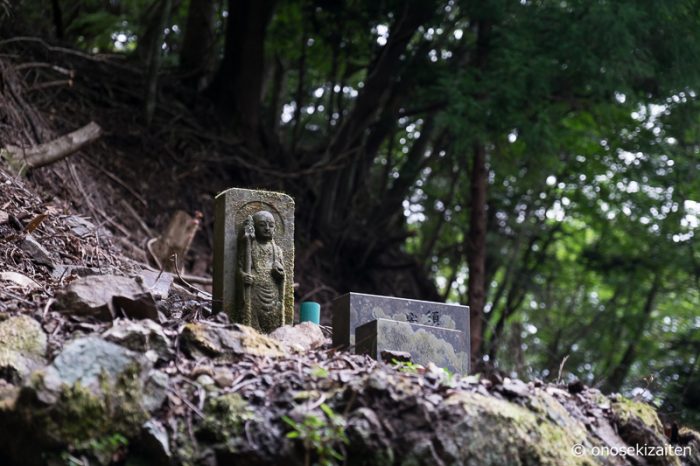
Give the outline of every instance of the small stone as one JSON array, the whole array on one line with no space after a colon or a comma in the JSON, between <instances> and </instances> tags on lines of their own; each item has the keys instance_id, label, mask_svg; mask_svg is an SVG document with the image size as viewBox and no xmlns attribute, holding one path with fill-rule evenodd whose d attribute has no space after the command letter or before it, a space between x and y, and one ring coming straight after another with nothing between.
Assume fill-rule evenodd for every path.
<instances>
[{"instance_id":1,"label":"small stone","mask_svg":"<svg viewBox=\"0 0 700 466\"><path fill-rule=\"evenodd\" d=\"M197 377L196 382L205 387L207 387L215 385L215 382L213 378L206 374L201 374L201 375Z\"/></svg>"},{"instance_id":2,"label":"small stone","mask_svg":"<svg viewBox=\"0 0 700 466\"><path fill-rule=\"evenodd\" d=\"M155 352L157 358L163 361L171 360L174 355L168 338L160 325L151 320L147 319L137 321L125 319L116 319L111 328L102 335L105 340L113 342L137 352L144 353L151 351Z\"/></svg>"},{"instance_id":3,"label":"small stone","mask_svg":"<svg viewBox=\"0 0 700 466\"><path fill-rule=\"evenodd\" d=\"M153 364L157 363L161 358L157 355L159 354L152 350L147 350L144 354L145 358Z\"/></svg>"},{"instance_id":4,"label":"small stone","mask_svg":"<svg viewBox=\"0 0 700 466\"><path fill-rule=\"evenodd\" d=\"M9 215L7 212L0 210L0 225L7 223L9 220Z\"/></svg>"},{"instance_id":5,"label":"small stone","mask_svg":"<svg viewBox=\"0 0 700 466\"><path fill-rule=\"evenodd\" d=\"M400 362L407 363L411 362L411 355L409 352L401 351L385 350L381 350L381 358L383 362L389 363Z\"/></svg>"},{"instance_id":6,"label":"small stone","mask_svg":"<svg viewBox=\"0 0 700 466\"><path fill-rule=\"evenodd\" d=\"M213 378L217 385L222 388L226 388L232 386L234 381L233 375L230 370L226 369L217 369L214 374Z\"/></svg>"},{"instance_id":7,"label":"small stone","mask_svg":"<svg viewBox=\"0 0 700 466\"><path fill-rule=\"evenodd\" d=\"M198 376L196 381L201 385L206 386L210 386L215 384L215 383L214 379L210 376L206 374L200 374L202 375Z\"/></svg>"},{"instance_id":8,"label":"small stone","mask_svg":"<svg viewBox=\"0 0 700 466\"><path fill-rule=\"evenodd\" d=\"M163 272L161 273L149 270L142 270L136 278L141 283L143 288L151 292L156 299L162 300L167 299L174 279L173 275L167 272Z\"/></svg>"},{"instance_id":9,"label":"small stone","mask_svg":"<svg viewBox=\"0 0 700 466\"><path fill-rule=\"evenodd\" d=\"M502 385L502 391L504 395L512 397L529 397L530 393L527 384L520 380L512 380L508 378L505 378Z\"/></svg>"},{"instance_id":10,"label":"small stone","mask_svg":"<svg viewBox=\"0 0 700 466\"><path fill-rule=\"evenodd\" d=\"M288 349L300 352L305 352L322 346L326 340L319 326L309 322L305 322L294 326L288 325L278 328L268 335L275 339Z\"/></svg>"},{"instance_id":11,"label":"small stone","mask_svg":"<svg viewBox=\"0 0 700 466\"><path fill-rule=\"evenodd\" d=\"M139 445L149 461L149 464L159 466L169 466L172 462L172 456L169 444L169 439L167 431L163 425L158 421L154 419L150 419L142 426L141 437L139 440Z\"/></svg>"},{"instance_id":12,"label":"small stone","mask_svg":"<svg viewBox=\"0 0 700 466\"><path fill-rule=\"evenodd\" d=\"M96 229L94 224L83 217L75 215L64 217L64 221L74 235L81 237L84 237L94 233Z\"/></svg>"},{"instance_id":13,"label":"small stone","mask_svg":"<svg viewBox=\"0 0 700 466\"><path fill-rule=\"evenodd\" d=\"M55 267L49 253L31 234L27 234L21 244L20 248L30 255L33 262L52 268Z\"/></svg>"}]
</instances>

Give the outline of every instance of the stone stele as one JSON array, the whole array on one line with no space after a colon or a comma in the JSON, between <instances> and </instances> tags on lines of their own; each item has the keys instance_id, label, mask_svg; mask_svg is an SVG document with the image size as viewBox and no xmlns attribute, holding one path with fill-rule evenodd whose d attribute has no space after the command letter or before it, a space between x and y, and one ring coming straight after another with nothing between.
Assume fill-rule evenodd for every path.
<instances>
[{"instance_id":1,"label":"stone stele","mask_svg":"<svg viewBox=\"0 0 700 466\"><path fill-rule=\"evenodd\" d=\"M460 331L468 335L470 327L469 316L469 307L460 305L365 294L352 292L341 296L335 299L332 304L333 316L332 322L333 330L333 347L346 348L355 344L355 333L357 327L377 319L387 319Z\"/></svg>"},{"instance_id":2,"label":"stone stele","mask_svg":"<svg viewBox=\"0 0 700 466\"><path fill-rule=\"evenodd\" d=\"M214 312L225 311L234 322L251 326L262 332L268 333L279 327L293 322L294 312L293 280L294 266L294 201L289 195L275 192L232 188L218 194L215 199L213 304Z\"/></svg>"},{"instance_id":3,"label":"stone stele","mask_svg":"<svg viewBox=\"0 0 700 466\"><path fill-rule=\"evenodd\" d=\"M397 321L380 318L367 323L356 328L356 353L361 354L367 354L380 361L382 352L387 350L393 352L410 352L412 362L423 365L433 362L440 367L446 368L453 373L467 374L469 370L469 335L462 331L401 321Z\"/></svg>"}]
</instances>

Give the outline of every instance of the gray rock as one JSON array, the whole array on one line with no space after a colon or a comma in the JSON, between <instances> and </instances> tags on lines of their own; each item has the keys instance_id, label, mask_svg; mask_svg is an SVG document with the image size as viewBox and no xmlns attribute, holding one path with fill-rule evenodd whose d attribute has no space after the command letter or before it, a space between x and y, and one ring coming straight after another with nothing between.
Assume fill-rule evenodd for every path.
<instances>
[{"instance_id":1,"label":"gray rock","mask_svg":"<svg viewBox=\"0 0 700 466\"><path fill-rule=\"evenodd\" d=\"M173 275L167 272L157 272L145 269L147 270L142 270L136 278L140 282L144 288L152 293L156 299L161 299L159 300L167 299L174 279Z\"/></svg>"},{"instance_id":2,"label":"gray rock","mask_svg":"<svg viewBox=\"0 0 700 466\"><path fill-rule=\"evenodd\" d=\"M104 320L110 320L120 312L130 318L141 319L147 318L155 321L159 319L154 299L151 293L144 289L142 285L132 278L114 275L100 275L83 277L73 282L58 294L57 306L67 313L94 317Z\"/></svg>"},{"instance_id":3,"label":"gray rock","mask_svg":"<svg viewBox=\"0 0 700 466\"><path fill-rule=\"evenodd\" d=\"M172 464L172 454L170 449L168 433L164 426L158 421L153 418L143 424L141 436L139 440L139 445L145 454L151 465L165 466Z\"/></svg>"},{"instance_id":4,"label":"gray rock","mask_svg":"<svg viewBox=\"0 0 700 466\"><path fill-rule=\"evenodd\" d=\"M75 445L88 439L99 439L119 434L129 438L136 438L140 433L142 424L150 417L150 412L159 408L165 397L166 376L151 369L150 362L140 354L95 336L88 336L68 342L61 352L49 366L34 372L29 380L22 388L15 407L17 413L18 433L28 438L39 448Z\"/></svg>"},{"instance_id":5,"label":"gray rock","mask_svg":"<svg viewBox=\"0 0 700 466\"><path fill-rule=\"evenodd\" d=\"M104 340L96 336L88 336L76 339L66 344L62 351L45 371L46 387L50 392L53 388L60 390L62 384L72 385L78 383L83 387L98 392L102 390L102 383L105 379L115 382L124 372L137 368L141 372L147 372L151 366L141 354ZM57 382L58 386L53 386L52 382Z\"/></svg>"},{"instance_id":6,"label":"gray rock","mask_svg":"<svg viewBox=\"0 0 700 466\"><path fill-rule=\"evenodd\" d=\"M33 262L53 268L54 264L49 253L31 234L27 234L19 247L30 255Z\"/></svg>"},{"instance_id":7,"label":"gray rock","mask_svg":"<svg viewBox=\"0 0 700 466\"><path fill-rule=\"evenodd\" d=\"M302 352L317 348L323 345L326 340L319 326L309 322L305 322L294 326L289 325L281 327L269 334L270 337L275 339L281 343L288 349Z\"/></svg>"},{"instance_id":8,"label":"gray rock","mask_svg":"<svg viewBox=\"0 0 700 466\"><path fill-rule=\"evenodd\" d=\"M70 228L72 233L80 237L84 237L94 233L93 232L97 229L94 224L83 217L75 215L64 217L64 221L69 228Z\"/></svg>"},{"instance_id":9,"label":"gray rock","mask_svg":"<svg viewBox=\"0 0 700 466\"><path fill-rule=\"evenodd\" d=\"M14 384L21 382L31 371L46 364L45 356L47 347L47 338L39 323L35 320L27 316L14 316L0 323L0 377Z\"/></svg>"},{"instance_id":10,"label":"gray rock","mask_svg":"<svg viewBox=\"0 0 700 466\"><path fill-rule=\"evenodd\" d=\"M169 385L169 378L164 372L153 369L150 370L146 379L143 391L143 407L149 412L153 412L159 409L162 405L166 398Z\"/></svg>"},{"instance_id":11,"label":"gray rock","mask_svg":"<svg viewBox=\"0 0 700 466\"><path fill-rule=\"evenodd\" d=\"M102 334L103 339L120 345L137 352L144 353L148 351L154 351L159 359L163 361L168 361L175 355L168 338L160 325L149 319L139 320L116 319L111 328Z\"/></svg>"}]
</instances>

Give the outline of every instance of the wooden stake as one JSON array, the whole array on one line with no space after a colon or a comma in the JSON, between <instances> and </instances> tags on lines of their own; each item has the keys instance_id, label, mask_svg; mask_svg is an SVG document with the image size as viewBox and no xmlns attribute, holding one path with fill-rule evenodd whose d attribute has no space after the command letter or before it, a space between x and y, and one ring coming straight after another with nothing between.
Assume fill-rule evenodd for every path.
<instances>
[{"instance_id":1,"label":"wooden stake","mask_svg":"<svg viewBox=\"0 0 700 466\"><path fill-rule=\"evenodd\" d=\"M190 216L186 211L178 210L174 214L165 230L161 236L151 243L149 241L149 251L155 260L158 267L168 272L183 272L185 259L187 253L200 224L201 213L197 212L194 217ZM177 263L181 268L177 271L175 256L177 259Z\"/></svg>"}]
</instances>

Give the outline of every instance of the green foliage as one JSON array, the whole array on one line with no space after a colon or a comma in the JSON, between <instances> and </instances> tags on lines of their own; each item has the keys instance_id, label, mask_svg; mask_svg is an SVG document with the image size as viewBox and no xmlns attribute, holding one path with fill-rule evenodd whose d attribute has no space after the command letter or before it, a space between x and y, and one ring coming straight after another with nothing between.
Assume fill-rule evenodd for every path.
<instances>
[{"instance_id":1,"label":"green foliage","mask_svg":"<svg viewBox=\"0 0 700 466\"><path fill-rule=\"evenodd\" d=\"M83 458L96 461L96 464L110 464L119 459L119 455L124 453L129 444L128 440L122 435L117 433L106 437L88 440L75 445L70 452L64 452L60 455L63 463L69 466L81 466L88 463Z\"/></svg>"},{"instance_id":2,"label":"green foliage","mask_svg":"<svg viewBox=\"0 0 700 466\"><path fill-rule=\"evenodd\" d=\"M323 413L322 417L312 413L307 414L300 423L287 416L283 416L283 421L290 426L292 430L286 434L288 439L298 439L303 445L305 452L305 465L311 465L311 455L314 455L314 463L323 466L330 466L341 463L344 459L343 446L349 442L345 432L345 419L333 411L327 404L323 403L320 407Z\"/></svg>"}]
</instances>

